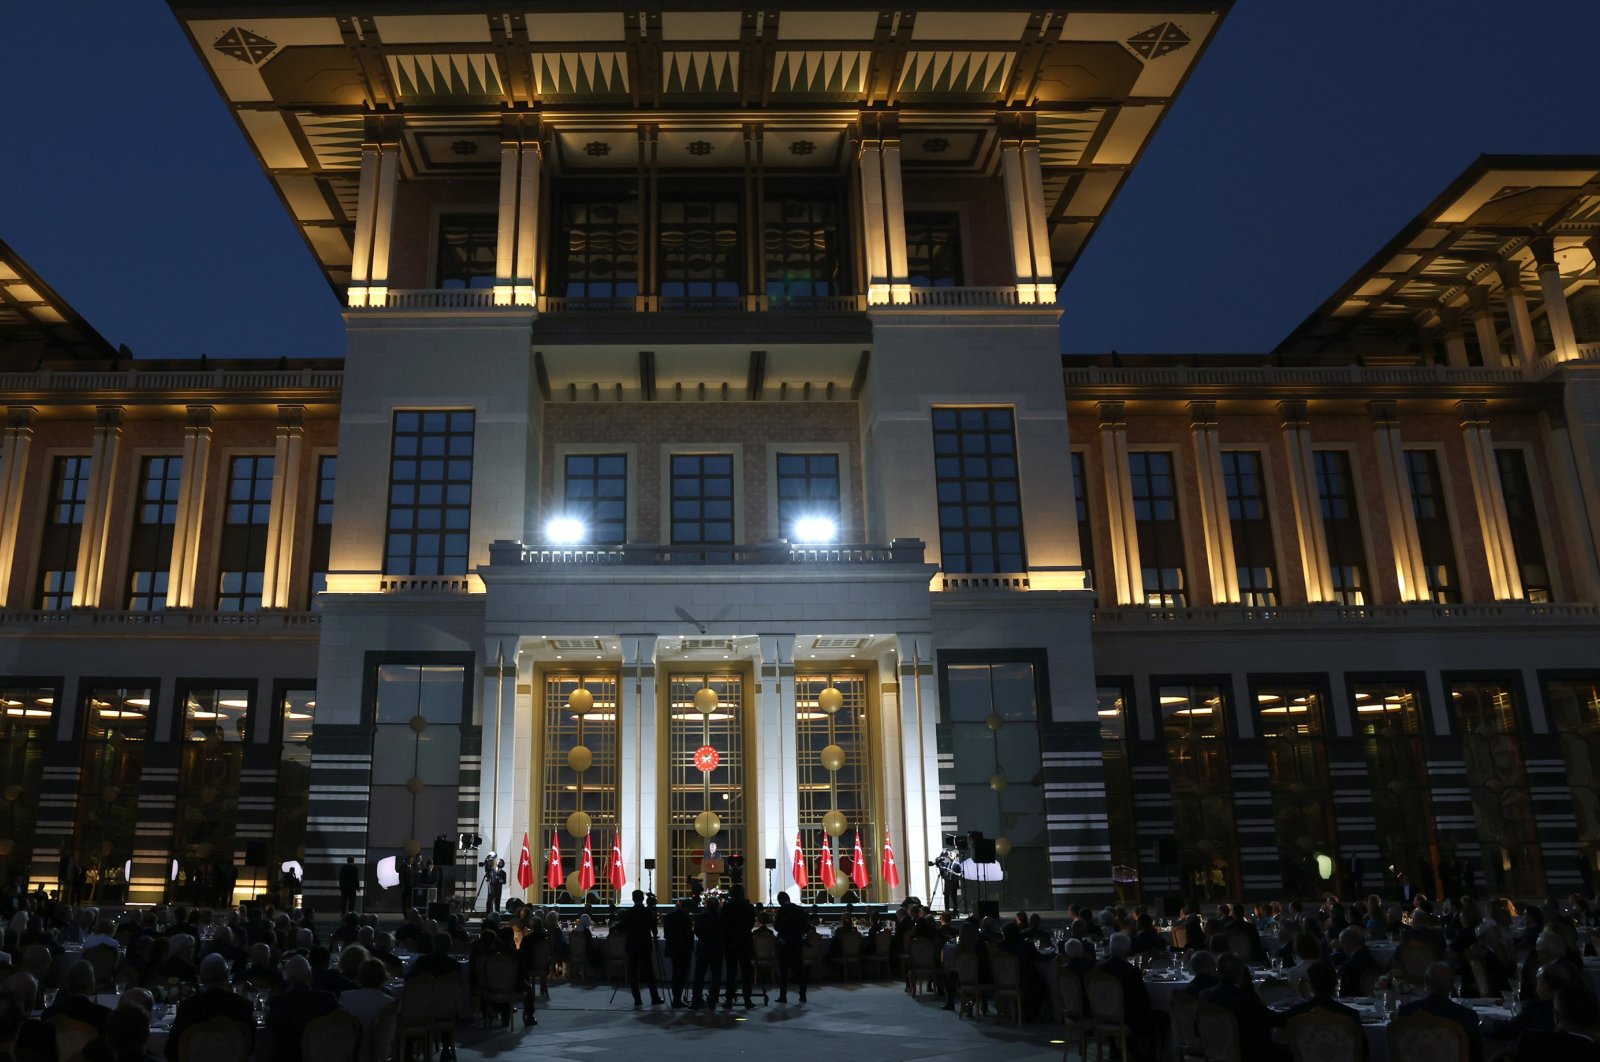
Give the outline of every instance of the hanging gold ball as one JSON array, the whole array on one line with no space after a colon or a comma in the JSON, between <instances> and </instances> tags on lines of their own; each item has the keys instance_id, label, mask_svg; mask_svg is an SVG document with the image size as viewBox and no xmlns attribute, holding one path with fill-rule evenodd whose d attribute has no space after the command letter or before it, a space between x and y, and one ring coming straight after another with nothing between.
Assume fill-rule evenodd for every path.
<instances>
[{"instance_id":1,"label":"hanging gold ball","mask_svg":"<svg viewBox=\"0 0 1600 1062\"><path fill-rule=\"evenodd\" d=\"M705 686L695 692L693 699L693 705L695 709L703 714L708 715L716 711L720 703L718 695L714 689Z\"/></svg>"},{"instance_id":2,"label":"hanging gold ball","mask_svg":"<svg viewBox=\"0 0 1600 1062\"><path fill-rule=\"evenodd\" d=\"M821 750L819 758L823 767L830 772L837 772L845 765L845 754L842 748L835 744L830 744Z\"/></svg>"},{"instance_id":3,"label":"hanging gold ball","mask_svg":"<svg viewBox=\"0 0 1600 1062\"><path fill-rule=\"evenodd\" d=\"M842 897L852 888L852 882L849 877L841 874L836 877L833 885L829 887L828 892L837 899Z\"/></svg>"},{"instance_id":4,"label":"hanging gold ball","mask_svg":"<svg viewBox=\"0 0 1600 1062\"><path fill-rule=\"evenodd\" d=\"M109 785L104 788L102 796L105 803L115 803L120 795L120 788L114 785Z\"/></svg>"},{"instance_id":5,"label":"hanging gold ball","mask_svg":"<svg viewBox=\"0 0 1600 1062\"><path fill-rule=\"evenodd\" d=\"M578 871L573 871L567 875L565 883L565 891L575 900L582 900L583 894L579 879L580 876Z\"/></svg>"},{"instance_id":6,"label":"hanging gold ball","mask_svg":"<svg viewBox=\"0 0 1600 1062\"><path fill-rule=\"evenodd\" d=\"M209 805L215 802L218 797L218 791L216 787L210 786L204 786L201 790L201 801L203 805Z\"/></svg>"},{"instance_id":7,"label":"hanging gold ball","mask_svg":"<svg viewBox=\"0 0 1600 1062\"><path fill-rule=\"evenodd\" d=\"M412 717L409 721L409 725L413 731L420 734L428 728L429 724L426 718L423 715L419 714Z\"/></svg>"},{"instance_id":8,"label":"hanging gold ball","mask_svg":"<svg viewBox=\"0 0 1600 1062\"><path fill-rule=\"evenodd\" d=\"M717 835L721 829L721 821L717 813L707 810L698 814L695 820L695 828L698 835L705 839L709 839Z\"/></svg>"},{"instance_id":9,"label":"hanging gold ball","mask_svg":"<svg viewBox=\"0 0 1600 1062\"><path fill-rule=\"evenodd\" d=\"M6 800L11 801L16 801L22 796L23 790L21 785L13 784L6 787L4 794Z\"/></svg>"},{"instance_id":10,"label":"hanging gold ball","mask_svg":"<svg viewBox=\"0 0 1600 1062\"><path fill-rule=\"evenodd\" d=\"M1009 855L1012 850L1012 843L1008 838L1003 837L995 839L995 846L996 854L1003 857Z\"/></svg>"},{"instance_id":11,"label":"hanging gold ball","mask_svg":"<svg viewBox=\"0 0 1600 1062\"><path fill-rule=\"evenodd\" d=\"M418 776L412 776L406 783L406 787L409 792L414 795L420 794L425 789L425 782Z\"/></svg>"},{"instance_id":12,"label":"hanging gold ball","mask_svg":"<svg viewBox=\"0 0 1600 1062\"><path fill-rule=\"evenodd\" d=\"M1000 772L996 772L989 780L989 785L992 790L998 793L1004 791L1008 784L1005 775Z\"/></svg>"},{"instance_id":13,"label":"hanging gold ball","mask_svg":"<svg viewBox=\"0 0 1600 1062\"><path fill-rule=\"evenodd\" d=\"M847 817L840 811L834 809L829 811L822 816L821 823L824 832L833 837L839 837L850 827Z\"/></svg>"},{"instance_id":14,"label":"hanging gold ball","mask_svg":"<svg viewBox=\"0 0 1600 1062\"><path fill-rule=\"evenodd\" d=\"M985 724L991 732L997 732L1001 727L1002 721L996 713L991 712L986 717Z\"/></svg>"},{"instance_id":15,"label":"hanging gold ball","mask_svg":"<svg viewBox=\"0 0 1600 1062\"><path fill-rule=\"evenodd\" d=\"M593 761L593 755L590 749L582 745L577 745L568 751L566 759L570 769L581 774L589 768Z\"/></svg>"},{"instance_id":16,"label":"hanging gold ball","mask_svg":"<svg viewBox=\"0 0 1600 1062\"><path fill-rule=\"evenodd\" d=\"M569 815L566 824L567 832L575 838L582 838L590 832L592 823L590 815L582 811L575 811Z\"/></svg>"},{"instance_id":17,"label":"hanging gold ball","mask_svg":"<svg viewBox=\"0 0 1600 1062\"><path fill-rule=\"evenodd\" d=\"M576 714L580 716L586 715L593 707L594 701L593 694L581 686L572 691L568 698L568 707Z\"/></svg>"},{"instance_id":18,"label":"hanging gold ball","mask_svg":"<svg viewBox=\"0 0 1600 1062\"><path fill-rule=\"evenodd\" d=\"M0 839L0 857L7 857L11 855L14 847L14 842L8 838L6 839Z\"/></svg>"},{"instance_id":19,"label":"hanging gold ball","mask_svg":"<svg viewBox=\"0 0 1600 1062\"><path fill-rule=\"evenodd\" d=\"M841 691L830 685L818 693L818 707L825 713L832 714L838 711L843 705L843 695Z\"/></svg>"},{"instance_id":20,"label":"hanging gold ball","mask_svg":"<svg viewBox=\"0 0 1600 1062\"><path fill-rule=\"evenodd\" d=\"M420 841L413 839L409 839L404 843L403 850L408 857L414 857L420 853L422 847Z\"/></svg>"}]
</instances>

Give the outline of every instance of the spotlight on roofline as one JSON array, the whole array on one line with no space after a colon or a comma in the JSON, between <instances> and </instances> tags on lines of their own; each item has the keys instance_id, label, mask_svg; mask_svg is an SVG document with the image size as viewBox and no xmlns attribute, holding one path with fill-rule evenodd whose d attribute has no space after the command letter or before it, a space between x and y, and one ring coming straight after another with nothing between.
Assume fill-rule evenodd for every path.
<instances>
[{"instance_id":1,"label":"spotlight on roofline","mask_svg":"<svg viewBox=\"0 0 1600 1062\"><path fill-rule=\"evenodd\" d=\"M559 516L547 521L544 528L546 541L551 544L564 546L580 544L586 539L587 529L582 521L570 516Z\"/></svg>"},{"instance_id":2,"label":"spotlight on roofline","mask_svg":"<svg viewBox=\"0 0 1600 1062\"><path fill-rule=\"evenodd\" d=\"M826 517L803 517L796 520L793 530L796 543L804 545L825 544L836 541L838 531L836 522Z\"/></svg>"}]
</instances>

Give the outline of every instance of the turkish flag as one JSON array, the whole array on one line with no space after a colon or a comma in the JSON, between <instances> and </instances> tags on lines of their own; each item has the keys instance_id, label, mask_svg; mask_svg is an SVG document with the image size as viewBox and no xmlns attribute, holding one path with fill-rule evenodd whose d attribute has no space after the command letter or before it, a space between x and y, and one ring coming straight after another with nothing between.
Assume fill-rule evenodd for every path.
<instances>
[{"instance_id":1,"label":"turkish flag","mask_svg":"<svg viewBox=\"0 0 1600 1062\"><path fill-rule=\"evenodd\" d=\"M864 856L859 828L855 833L854 851L852 859L851 880L858 890L865 890L870 880Z\"/></svg>"},{"instance_id":2,"label":"turkish flag","mask_svg":"<svg viewBox=\"0 0 1600 1062\"><path fill-rule=\"evenodd\" d=\"M552 890L559 890L563 887L565 879L559 846L559 831L553 831L550 849L546 878L546 884Z\"/></svg>"},{"instance_id":3,"label":"turkish flag","mask_svg":"<svg viewBox=\"0 0 1600 1062\"><path fill-rule=\"evenodd\" d=\"M596 882L595 866L593 861L590 835L586 833L579 874L579 882L580 890L586 893L593 888Z\"/></svg>"},{"instance_id":4,"label":"turkish flag","mask_svg":"<svg viewBox=\"0 0 1600 1062\"><path fill-rule=\"evenodd\" d=\"M533 882L533 873L528 833L525 831L521 852L516 874L517 883L523 890L527 890Z\"/></svg>"},{"instance_id":5,"label":"turkish flag","mask_svg":"<svg viewBox=\"0 0 1600 1062\"><path fill-rule=\"evenodd\" d=\"M804 859L800 832L797 830L793 852L791 873L795 885L798 890L804 890L807 886L809 880Z\"/></svg>"},{"instance_id":6,"label":"turkish flag","mask_svg":"<svg viewBox=\"0 0 1600 1062\"><path fill-rule=\"evenodd\" d=\"M620 842L620 831L614 831L613 840L608 869L608 880L613 889L619 892L625 887L627 881Z\"/></svg>"},{"instance_id":7,"label":"turkish flag","mask_svg":"<svg viewBox=\"0 0 1600 1062\"><path fill-rule=\"evenodd\" d=\"M836 869L834 865L830 843L825 833L819 860L819 878L821 886L825 889L831 889L836 882Z\"/></svg>"},{"instance_id":8,"label":"turkish flag","mask_svg":"<svg viewBox=\"0 0 1600 1062\"><path fill-rule=\"evenodd\" d=\"M889 833L886 828L882 854L881 878L889 888L897 888L900 884L900 877Z\"/></svg>"}]
</instances>

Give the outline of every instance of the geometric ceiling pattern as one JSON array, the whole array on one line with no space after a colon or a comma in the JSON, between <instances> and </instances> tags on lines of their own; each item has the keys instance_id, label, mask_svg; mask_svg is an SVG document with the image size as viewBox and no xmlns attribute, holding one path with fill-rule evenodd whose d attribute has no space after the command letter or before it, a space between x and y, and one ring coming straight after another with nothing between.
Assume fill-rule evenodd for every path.
<instances>
[{"instance_id":1,"label":"geometric ceiling pattern","mask_svg":"<svg viewBox=\"0 0 1600 1062\"><path fill-rule=\"evenodd\" d=\"M18 253L0 240L0 355L15 356L20 352L25 359L49 355L88 359L107 359L116 357L116 350L31 269Z\"/></svg>"},{"instance_id":2,"label":"geometric ceiling pattern","mask_svg":"<svg viewBox=\"0 0 1600 1062\"><path fill-rule=\"evenodd\" d=\"M1549 237L1565 286L1596 274L1596 256L1600 241L1600 156L1480 156L1455 181L1279 345L1279 353L1312 354L1333 348L1414 349L1422 329L1470 308L1469 288L1484 288L1503 319L1500 270L1514 267L1522 289L1534 304L1542 300L1530 240Z\"/></svg>"},{"instance_id":3,"label":"geometric ceiling pattern","mask_svg":"<svg viewBox=\"0 0 1600 1062\"><path fill-rule=\"evenodd\" d=\"M444 121L457 135L402 135L402 176L408 180L495 173L494 151L453 152L437 148L492 143L504 115L539 110L555 177L567 163L584 174L633 164L626 123L654 122L663 130L694 128L687 143L713 150L664 154L674 168L726 164L743 153L717 146L750 123L761 123L767 167L846 166L852 153L835 149L865 111L891 111L900 121L905 172L994 175L1000 165L995 120L1022 111L1035 116L1057 274L1068 272L1219 26L1232 0L1161 6L935 0L896 6L835 0L817 7L665 0L649 5L494 5L471 0L350 0L338 5L168 0L179 21L336 289L345 282L354 225L351 198L368 116L399 115L403 126Z\"/></svg>"}]
</instances>

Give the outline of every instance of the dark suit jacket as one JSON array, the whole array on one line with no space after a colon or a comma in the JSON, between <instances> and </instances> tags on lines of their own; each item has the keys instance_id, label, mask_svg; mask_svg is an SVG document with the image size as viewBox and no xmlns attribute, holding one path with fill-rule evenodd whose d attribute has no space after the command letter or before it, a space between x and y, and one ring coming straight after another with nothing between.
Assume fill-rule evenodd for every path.
<instances>
[{"instance_id":1,"label":"dark suit jacket","mask_svg":"<svg viewBox=\"0 0 1600 1062\"><path fill-rule=\"evenodd\" d=\"M1523 1002L1518 1013L1510 1019L1488 1021L1480 1026L1485 1039L1508 1040L1518 1040L1524 1032L1555 1032L1554 1001L1536 997Z\"/></svg>"},{"instance_id":2,"label":"dark suit jacket","mask_svg":"<svg viewBox=\"0 0 1600 1062\"><path fill-rule=\"evenodd\" d=\"M1217 986L1203 993L1200 999L1223 1007L1233 1013L1238 1021L1242 1062L1269 1062L1273 1055L1273 1047L1270 1030L1285 1024L1285 1016L1266 1007L1254 990L1220 982Z\"/></svg>"},{"instance_id":3,"label":"dark suit jacket","mask_svg":"<svg viewBox=\"0 0 1600 1062\"><path fill-rule=\"evenodd\" d=\"M1199 996L1221 983L1213 974L1196 974L1188 983L1175 991L1190 995Z\"/></svg>"},{"instance_id":4,"label":"dark suit jacket","mask_svg":"<svg viewBox=\"0 0 1600 1062\"><path fill-rule=\"evenodd\" d=\"M655 910L641 902L623 911L618 919L618 927L626 933L626 950L629 955L645 956L649 954L657 928L657 919Z\"/></svg>"},{"instance_id":5,"label":"dark suit jacket","mask_svg":"<svg viewBox=\"0 0 1600 1062\"><path fill-rule=\"evenodd\" d=\"M360 868L353 864L345 864L340 867L339 874L339 887L342 893L354 893L358 890L360 883Z\"/></svg>"},{"instance_id":6,"label":"dark suit jacket","mask_svg":"<svg viewBox=\"0 0 1600 1062\"><path fill-rule=\"evenodd\" d=\"M675 908L662 917L667 954L682 959L690 955L694 948L694 912L683 908Z\"/></svg>"},{"instance_id":7,"label":"dark suit jacket","mask_svg":"<svg viewBox=\"0 0 1600 1062\"><path fill-rule=\"evenodd\" d=\"M62 993L57 998L54 1004L43 1011L43 1018L47 1020L58 1013L70 1019L92 1025L103 1032L106 1020L111 1014L110 1008L96 1002L91 998L79 995L69 995Z\"/></svg>"},{"instance_id":8,"label":"dark suit jacket","mask_svg":"<svg viewBox=\"0 0 1600 1062\"><path fill-rule=\"evenodd\" d=\"M270 1001L267 1019L267 1029L271 1035L274 1058L289 1062L301 1062L301 1039L304 1028L310 1021L338 1008L337 998L331 993L301 986L292 988Z\"/></svg>"},{"instance_id":9,"label":"dark suit jacket","mask_svg":"<svg viewBox=\"0 0 1600 1062\"><path fill-rule=\"evenodd\" d=\"M1376 960L1364 944L1358 951L1345 957L1337 968L1339 994L1343 996L1361 996L1361 980L1369 972L1377 968Z\"/></svg>"},{"instance_id":10,"label":"dark suit jacket","mask_svg":"<svg viewBox=\"0 0 1600 1062\"><path fill-rule=\"evenodd\" d=\"M1600 1041L1570 1033L1527 1032L1518 1040L1515 1057L1518 1062L1593 1062L1600 1057Z\"/></svg>"},{"instance_id":11,"label":"dark suit jacket","mask_svg":"<svg viewBox=\"0 0 1600 1062\"><path fill-rule=\"evenodd\" d=\"M229 1018L254 1029L254 1019L251 1004L243 998L225 989L208 988L180 1003L165 1047L165 1055L172 1062L177 1062L182 1035L189 1027L220 1016ZM298 1057L298 1041L296 1041L296 1057Z\"/></svg>"},{"instance_id":12,"label":"dark suit jacket","mask_svg":"<svg viewBox=\"0 0 1600 1062\"><path fill-rule=\"evenodd\" d=\"M1477 1016L1472 1010L1445 997L1429 994L1421 999L1401 1005L1397 1011L1397 1016L1403 1017L1420 1011L1455 1022L1466 1030L1469 1042L1470 1062L1484 1062L1484 1048L1483 1039Z\"/></svg>"},{"instance_id":13,"label":"dark suit jacket","mask_svg":"<svg viewBox=\"0 0 1600 1062\"><path fill-rule=\"evenodd\" d=\"M1148 1023L1152 1005L1150 996L1141 973L1125 959L1112 955L1094 967L1095 972L1107 973L1117 978L1123 986L1125 1021L1131 1028L1139 1029L1141 1023Z\"/></svg>"},{"instance_id":14,"label":"dark suit jacket","mask_svg":"<svg viewBox=\"0 0 1600 1062\"><path fill-rule=\"evenodd\" d=\"M724 927L720 911L709 908L700 911L695 920L694 929L696 940L695 955L699 958L720 958L724 952Z\"/></svg>"}]
</instances>

